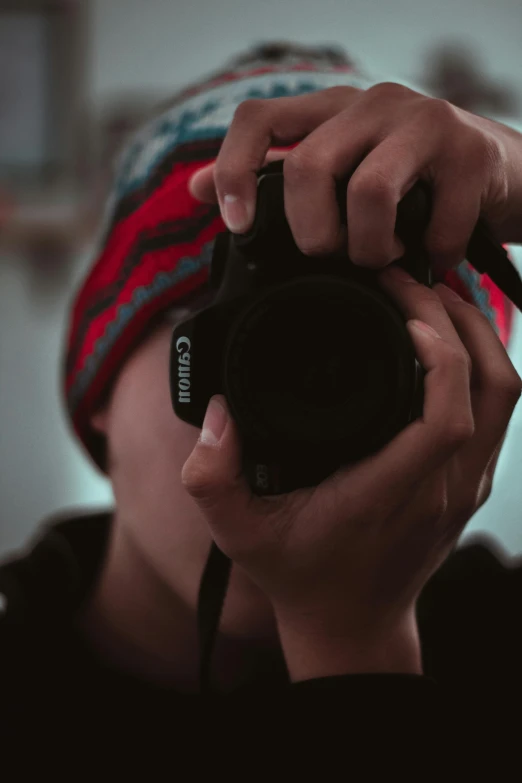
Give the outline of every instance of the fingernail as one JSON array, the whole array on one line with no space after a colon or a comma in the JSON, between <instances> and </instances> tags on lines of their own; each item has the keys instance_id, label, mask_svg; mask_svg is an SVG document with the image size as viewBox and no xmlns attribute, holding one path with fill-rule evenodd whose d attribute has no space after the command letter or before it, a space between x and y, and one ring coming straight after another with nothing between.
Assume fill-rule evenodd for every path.
<instances>
[{"instance_id":1,"label":"fingernail","mask_svg":"<svg viewBox=\"0 0 522 783\"><path fill-rule=\"evenodd\" d=\"M206 413L199 441L205 445L215 446L219 443L224 432L228 418L227 412L222 404L215 397L210 400Z\"/></svg>"},{"instance_id":2,"label":"fingernail","mask_svg":"<svg viewBox=\"0 0 522 783\"><path fill-rule=\"evenodd\" d=\"M440 335L429 325L419 320L410 320L408 323L411 328L418 331L431 337L440 339Z\"/></svg>"},{"instance_id":3,"label":"fingernail","mask_svg":"<svg viewBox=\"0 0 522 783\"><path fill-rule=\"evenodd\" d=\"M246 232L250 224L248 210L243 200L233 195L228 194L224 196L223 205L223 218L229 230L235 233L242 233Z\"/></svg>"}]
</instances>

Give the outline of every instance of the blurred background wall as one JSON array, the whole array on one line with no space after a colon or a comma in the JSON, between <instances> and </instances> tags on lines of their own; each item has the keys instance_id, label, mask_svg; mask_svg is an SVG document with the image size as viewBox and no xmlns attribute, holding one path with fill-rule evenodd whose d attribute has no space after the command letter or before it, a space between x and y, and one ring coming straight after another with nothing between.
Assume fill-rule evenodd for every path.
<instances>
[{"instance_id":1,"label":"blurred background wall","mask_svg":"<svg viewBox=\"0 0 522 783\"><path fill-rule=\"evenodd\" d=\"M87 269L112 155L125 136L154 103L217 66L239 50L271 38L343 45L373 81L394 80L447 98L464 107L503 120L522 131L522 0L439 0L437 4L421 0L265 0L255 3L250 0L95 0L91 2L0 0L0 177L0 555L22 544L42 519L60 509L103 506L111 502L110 486L92 467L69 434L61 403L59 371L65 317L71 293ZM499 463L493 495L468 526L465 536L486 529L512 553L522 553L522 406L518 407ZM522 327L518 316L510 352L518 370L522 375ZM522 249L513 249L514 258L522 271Z\"/></svg>"}]
</instances>

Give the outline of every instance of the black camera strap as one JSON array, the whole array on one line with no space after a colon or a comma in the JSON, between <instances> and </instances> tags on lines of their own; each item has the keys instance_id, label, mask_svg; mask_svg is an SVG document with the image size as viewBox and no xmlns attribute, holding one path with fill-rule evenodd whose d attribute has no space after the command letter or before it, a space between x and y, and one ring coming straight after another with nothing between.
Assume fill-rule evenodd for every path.
<instances>
[{"instance_id":1,"label":"black camera strap","mask_svg":"<svg viewBox=\"0 0 522 783\"><path fill-rule=\"evenodd\" d=\"M231 560L212 542L210 552L203 573L199 590L197 615L200 659L199 664L201 693L208 693L212 691L211 678L211 662L216 636L229 582L231 567Z\"/></svg>"},{"instance_id":2,"label":"black camera strap","mask_svg":"<svg viewBox=\"0 0 522 783\"><path fill-rule=\"evenodd\" d=\"M470 239L467 250L467 260L481 274L485 273L512 302L522 312L522 281L515 266L511 261L506 250L497 240L484 222L480 219Z\"/></svg>"}]
</instances>

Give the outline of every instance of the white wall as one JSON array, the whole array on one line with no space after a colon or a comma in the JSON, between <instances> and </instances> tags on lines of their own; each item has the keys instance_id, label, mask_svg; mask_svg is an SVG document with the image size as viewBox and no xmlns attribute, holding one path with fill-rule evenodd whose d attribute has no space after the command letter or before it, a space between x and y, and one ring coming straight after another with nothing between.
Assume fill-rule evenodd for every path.
<instances>
[{"instance_id":1,"label":"white wall","mask_svg":"<svg viewBox=\"0 0 522 783\"><path fill-rule=\"evenodd\" d=\"M484 54L486 64L492 75L510 77L522 82L522 3L517 0L456 0L316 0L141 0L93 0L93 29L92 92L96 98L121 88L170 89L204 73L238 50L260 39L280 37L309 42L337 42L345 46L364 67L379 72L386 78L393 76L414 80L422 67L425 50L434 42L452 35L477 45Z\"/></svg>"},{"instance_id":2,"label":"white wall","mask_svg":"<svg viewBox=\"0 0 522 783\"><path fill-rule=\"evenodd\" d=\"M90 86L93 108L120 91L142 89L157 93L166 93L212 69L233 53L263 38L284 37L305 42L337 42L344 45L376 80L393 79L414 82L421 70L426 47L451 35L479 45L491 76L507 77L522 89L522 3L518 0L441 0L437 3L378 0L320 0L264 0L258 3L236 0L92 0ZM71 291L84 270L87 258L83 255L65 286L35 300L30 268L23 259L0 256L0 554L21 544L44 516L62 507L105 504L110 501L110 487L93 469L68 434L58 392L58 368L66 304ZM476 515L468 530L489 529L513 552L522 552L522 526L519 487L522 464L522 406L518 409L500 460L494 494L486 506ZM512 351L518 371L522 373L522 327L518 320Z\"/></svg>"},{"instance_id":3,"label":"white wall","mask_svg":"<svg viewBox=\"0 0 522 783\"><path fill-rule=\"evenodd\" d=\"M85 269L86 257L80 259L66 284L41 289L41 282L35 285L34 268L28 260L14 255L4 256L0 260L0 554L21 544L42 518L65 506L102 505L111 501L111 494L108 484L92 467L70 436L61 401L60 368L65 315L70 292Z\"/></svg>"},{"instance_id":4,"label":"white wall","mask_svg":"<svg viewBox=\"0 0 522 783\"><path fill-rule=\"evenodd\" d=\"M36 14L28 14L21 16L14 15L3 18L0 28L0 92L3 106L8 105L13 108L9 113L9 121L0 123L0 160L18 164L40 165L44 158L46 149L46 130L45 101L48 75L45 51L45 21Z\"/></svg>"}]
</instances>

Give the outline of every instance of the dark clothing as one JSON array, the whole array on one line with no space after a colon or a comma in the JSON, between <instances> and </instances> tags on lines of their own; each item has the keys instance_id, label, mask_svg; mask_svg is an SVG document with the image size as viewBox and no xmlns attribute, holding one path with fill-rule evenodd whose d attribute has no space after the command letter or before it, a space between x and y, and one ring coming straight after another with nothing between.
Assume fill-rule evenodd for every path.
<instances>
[{"instance_id":1,"label":"dark clothing","mask_svg":"<svg viewBox=\"0 0 522 783\"><path fill-rule=\"evenodd\" d=\"M110 528L110 514L65 520L46 529L31 551L9 561L0 568L0 592L4 597L0 619L0 743L21 742L27 750L43 739L49 752L53 741L86 754L84 761L98 759L98 754L118 752L128 763L138 747L153 746L154 759L178 757L196 742L201 751L192 758L192 764L218 764L203 752L208 741L231 743L232 755L238 753L238 737L245 733L240 750L252 742L260 764L267 759L268 750L303 758L314 749L334 759L339 735L344 754L349 746L353 755L368 738L379 748L387 737L391 744L400 736L407 749L414 743L427 741L443 722L445 746L451 743L452 732L505 715L506 705L520 705L522 640L519 627L522 590L522 566L505 566L484 541L455 551L427 585L417 606L425 675L346 675L290 685L284 673L229 694L208 696L188 695L158 688L117 671L99 661L75 628L75 618L91 590L102 565ZM512 720L518 723L518 708ZM17 757L20 764L30 759ZM266 734L260 736L258 724Z\"/></svg>"}]
</instances>

